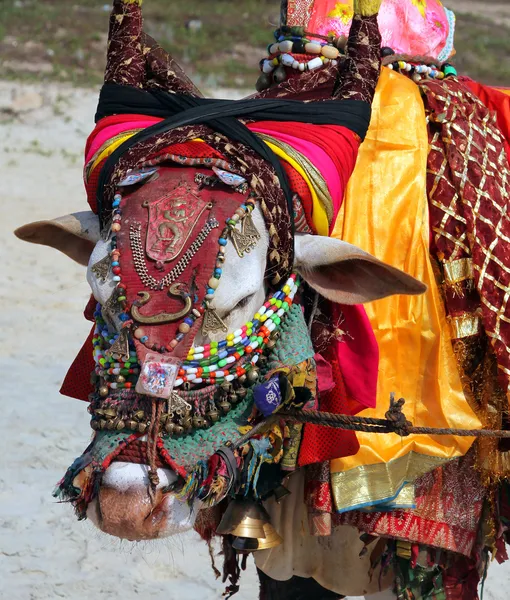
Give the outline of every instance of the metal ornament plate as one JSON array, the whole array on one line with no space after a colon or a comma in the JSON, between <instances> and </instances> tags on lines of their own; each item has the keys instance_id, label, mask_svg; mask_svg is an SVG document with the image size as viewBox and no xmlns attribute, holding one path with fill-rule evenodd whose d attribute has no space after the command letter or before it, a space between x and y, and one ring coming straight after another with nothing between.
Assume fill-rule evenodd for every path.
<instances>
[{"instance_id":1,"label":"metal ornament plate","mask_svg":"<svg viewBox=\"0 0 510 600\"><path fill-rule=\"evenodd\" d=\"M124 362L128 361L130 357L129 348L129 337L127 328L123 328L120 332L118 338L110 348L106 351L106 355L113 357L115 359L120 359Z\"/></svg>"},{"instance_id":2,"label":"metal ornament plate","mask_svg":"<svg viewBox=\"0 0 510 600\"><path fill-rule=\"evenodd\" d=\"M242 222L242 233L247 236L251 237L257 242L260 240L261 236L254 223L252 218L250 214L247 214L244 218Z\"/></svg>"},{"instance_id":3,"label":"metal ornament plate","mask_svg":"<svg viewBox=\"0 0 510 600\"><path fill-rule=\"evenodd\" d=\"M208 307L204 313L201 331L202 331L202 335L206 336L210 334L214 334L220 331L228 332L228 328L220 317L214 309Z\"/></svg>"},{"instance_id":4,"label":"metal ornament plate","mask_svg":"<svg viewBox=\"0 0 510 600\"><path fill-rule=\"evenodd\" d=\"M101 280L101 281L105 282L108 276L111 266L111 259L109 254L102 259L93 265L92 265L91 269L92 273L96 276L96 278Z\"/></svg>"}]
</instances>

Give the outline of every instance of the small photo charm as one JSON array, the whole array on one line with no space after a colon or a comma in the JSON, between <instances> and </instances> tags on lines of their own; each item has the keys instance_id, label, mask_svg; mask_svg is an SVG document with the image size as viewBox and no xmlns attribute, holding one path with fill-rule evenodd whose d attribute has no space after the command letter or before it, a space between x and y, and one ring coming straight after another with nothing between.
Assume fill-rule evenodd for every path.
<instances>
[{"instance_id":1,"label":"small photo charm","mask_svg":"<svg viewBox=\"0 0 510 600\"><path fill-rule=\"evenodd\" d=\"M137 393L164 399L168 399L171 395L177 375L182 362L174 357L164 357L159 354L152 353L148 353L142 366L139 378L135 389Z\"/></svg>"}]
</instances>

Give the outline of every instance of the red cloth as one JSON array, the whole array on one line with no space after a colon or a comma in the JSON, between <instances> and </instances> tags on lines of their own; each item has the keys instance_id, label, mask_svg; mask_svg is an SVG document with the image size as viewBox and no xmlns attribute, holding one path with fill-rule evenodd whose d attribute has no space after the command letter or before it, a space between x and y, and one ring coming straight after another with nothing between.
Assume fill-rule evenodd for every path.
<instances>
[{"instance_id":1,"label":"red cloth","mask_svg":"<svg viewBox=\"0 0 510 600\"><path fill-rule=\"evenodd\" d=\"M495 112L497 117L497 122L500 130L505 139L505 148L508 156L510 157L510 96L498 90L474 81L466 77L460 78L467 86L483 103L489 110Z\"/></svg>"}]
</instances>

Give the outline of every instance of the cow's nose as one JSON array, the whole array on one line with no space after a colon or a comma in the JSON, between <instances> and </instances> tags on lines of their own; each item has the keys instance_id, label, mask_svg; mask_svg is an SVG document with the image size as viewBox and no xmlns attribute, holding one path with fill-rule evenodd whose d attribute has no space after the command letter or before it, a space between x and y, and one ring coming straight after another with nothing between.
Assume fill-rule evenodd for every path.
<instances>
[{"instance_id":1,"label":"cow's nose","mask_svg":"<svg viewBox=\"0 0 510 600\"><path fill-rule=\"evenodd\" d=\"M179 501L174 494L164 493L163 489L177 480L177 476L172 470L158 469L160 482L153 498L149 495L148 487L149 483L147 466L118 462L111 465L104 475L96 502L91 504L87 514L94 524L104 532L113 536L133 541L154 539L185 531L193 527L194 513L187 504Z\"/></svg>"}]
</instances>

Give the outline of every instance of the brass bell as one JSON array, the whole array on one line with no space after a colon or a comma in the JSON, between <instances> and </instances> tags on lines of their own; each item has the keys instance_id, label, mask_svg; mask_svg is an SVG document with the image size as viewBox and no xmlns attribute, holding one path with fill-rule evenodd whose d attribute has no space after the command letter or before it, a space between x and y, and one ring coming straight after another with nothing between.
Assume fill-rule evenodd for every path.
<instances>
[{"instance_id":1,"label":"brass bell","mask_svg":"<svg viewBox=\"0 0 510 600\"><path fill-rule=\"evenodd\" d=\"M90 424L91 428L96 431L99 429L99 421L94 419L90 421Z\"/></svg>"},{"instance_id":2,"label":"brass bell","mask_svg":"<svg viewBox=\"0 0 510 600\"><path fill-rule=\"evenodd\" d=\"M223 413L226 414L231 410L231 405L227 400L223 400L218 403L218 406Z\"/></svg>"},{"instance_id":3,"label":"brass bell","mask_svg":"<svg viewBox=\"0 0 510 600\"><path fill-rule=\"evenodd\" d=\"M126 381L125 377L121 375L119 375L118 377L117 375L116 382L119 383L125 383Z\"/></svg>"},{"instance_id":4,"label":"brass bell","mask_svg":"<svg viewBox=\"0 0 510 600\"><path fill-rule=\"evenodd\" d=\"M213 423L216 423L219 419L219 413L217 409L215 408L211 408L206 414L207 418Z\"/></svg>"},{"instance_id":5,"label":"brass bell","mask_svg":"<svg viewBox=\"0 0 510 600\"><path fill-rule=\"evenodd\" d=\"M236 392L236 393L238 400L239 401L240 401L246 398L247 394L247 390L244 388L239 388Z\"/></svg>"},{"instance_id":6,"label":"brass bell","mask_svg":"<svg viewBox=\"0 0 510 600\"><path fill-rule=\"evenodd\" d=\"M175 424L169 420L165 425L165 432L170 435L173 435L175 431Z\"/></svg>"},{"instance_id":7,"label":"brass bell","mask_svg":"<svg viewBox=\"0 0 510 600\"><path fill-rule=\"evenodd\" d=\"M186 415L181 419L179 421L179 425L187 432L191 430L193 426L192 423L192 419L190 415Z\"/></svg>"},{"instance_id":8,"label":"brass bell","mask_svg":"<svg viewBox=\"0 0 510 600\"><path fill-rule=\"evenodd\" d=\"M128 420L126 423L127 428L134 431L135 430L137 429L138 425L138 424L136 421L132 420Z\"/></svg>"},{"instance_id":9,"label":"brass bell","mask_svg":"<svg viewBox=\"0 0 510 600\"><path fill-rule=\"evenodd\" d=\"M117 416L117 412L115 409L111 408L107 408L105 409L104 410L104 415L108 418L113 418Z\"/></svg>"},{"instance_id":10,"label":"brass bell","mask_svg":"<svg viewBox=\"0 0 510 600\"><path fill-rule=\"evenodd\" d=\"M270 522L264 524L265 538L258 538L258 546L257 550L262 550L269 549L275 547L279 545L283 542L283 538L278 534Z\"/></svg>"},{"instance_id":11,"label":"brass bell","mask_svg":"<svg viewBox=\"0 0 510 600\"><path fill-rule=\"evenodd\" d=\"M259 372L256 368L252 368L247 374L248 380L250 383L256 383L258 380L259 376Z\"/></svg>"},{"instance_id":12,"label":"brass bell","mask_svg":"<svg viewBox=\"0 0 510 600\"><path fill-rule=\"evenodd\" d=\"M227 397L228 402L232 405L233 404L238 404L236 403L240 400L239 399L236 393L232 391L232 392L229 393Z\"/></svg>"},{"instance_id":13,"label":"brass bell","mask_svg":"<svg viewBox=\"0 0 510 600\"><path fill-rule=\"evenodd\" d=\"M146 432L147 428L147 424L145 423L139 423L138 426L138 431L143 434L144 433Z\"/></svg>"},{"instance_id":14,"label":"brass bell","mask_svg":"<svg viewBox=\"0 0 510 600\"><path fill-rule=\"evenodd\" d=\"M174 435L176 435L178 436L183 434L184 433L184 429L182 426L178 425L174 425Z\"/></svg>"},{"instance_id":15,"label":"brass bell","mask_svg":"<svg viewBox=\"0 0 510 600\"><path fill-rule=\"evenodd\" d=\"M231 501L227 508L217 529L217 533L223 535L231 534L231 535L242 538L263 538L267 535L264 529L264 523L269 523L269 516L261 504L249 499L241 498Z\"/></svg>"},{"instance_id":16,"label":"brass bell","mask_svg":"<svg viewBox=\"0 0 510 600\"><path fill-rule=\"evenodd\" d=\"M193 427L198 428L202 428L208 425L207 421L200 415L195 415L192 420Z\"/></svg>"},{"instance_id":17,"label":"brass bell","mask_svg":"<svg viewBox=\"0 0 510 600\"><path fill-rule=\"evenodd\" d=\"M111 420L106 421L106 428L107 430L111 430L115 429L115 421Z\"/></svg>"},{"instance_id":18,"label":"brass bell","mask_svg":"<svg viewBox=\"0 0 510 600\"><path fill-rule=\"evenodd\" d=\"M232 546L237 552L242 553L246 553L253 552L259 549L259 543L257 538L249 538L237 537L232 541Z\"/></svg>"},{"instance_id":19,"label":"brass bell","mask_svg":"<svg viewBox=\"0 0 510 600\"><path fill-rule=\"evenodd\" d=\"M99 390L99 395L102 397L107 397L109 393L109 389L108 387L103 385L104 386L100 386L98 392Z\"/></svg>"},{"instance_id":20,"label":"brass bell","mask_svg":"<svg viewBox=\"0 0 510 600\"><path fill-rule=\"evenodd\" d=\"M133 415L133 418L138 421L141 421L145 416L145 412L142 410L138 410L140 411L136 411Z\"/></svg>"},{"instance_id":21,"label":"brass bell","mask_svg":"<svg viewBox=\"0 0 510 600\"><path fill-rule=\"evenodd\" d=\"M94 410L94 413L99 416L104 416L104 412L103 409L99 408L98 408Z\"/></svg>"},{"instance_id":22,"label":"brass bell","mask_svg":"<svg viewBox=\"0 0 510 600\"><path fill-rule=\"evenodd\" d=\"M100 430L104 430L106 427L107 421L104 419L100 419L99 424L99 428Z\"/></svg>"},{"instance_id":23,"label":"brass bell","mask_svg":"<svg viewBox=\"0 0 510 600\"><path fill-rule=\"evenodd\" d=\"M121 419L119 419L116 425L116 427L117 431L121 431L125 428L125 424L123 420Z\"/></svg>"}]
</instances>

